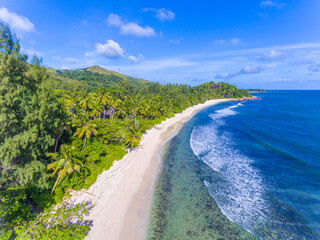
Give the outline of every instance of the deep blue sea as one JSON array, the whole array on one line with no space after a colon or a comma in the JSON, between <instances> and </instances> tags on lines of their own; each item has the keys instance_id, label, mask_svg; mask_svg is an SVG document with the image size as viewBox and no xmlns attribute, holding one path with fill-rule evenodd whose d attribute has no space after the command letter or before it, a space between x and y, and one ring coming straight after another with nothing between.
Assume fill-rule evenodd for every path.
<instances>
[{"instance_id":1,"label":"deep blue sea","mask_svg":"<svg viewBox=\"0 0 320 240\"><path fill-rule=\"evenodd\" d=\"M250 239L250 236L240 235L235 227L233 236L228 236L219 227L228 225L223 217L241 227L261 239L320 239L320 91L266 91L268 92L253 94L261 99L242 102L226 102L205 109L197 114L180 132L177 136L168 143L167 153L163 158L163 168L156 187L153 214L161 204L165 213L162 217L162 234L152 239L213 239L220 235L228 239ZM211 217L210 211L215 212L215 203L223 216ZM229 231L235 226L230 225L225 231ZM203 207L202 201L207 202ZM224 224L216 224L220 221Z\"/></svg>"}]
</instances>

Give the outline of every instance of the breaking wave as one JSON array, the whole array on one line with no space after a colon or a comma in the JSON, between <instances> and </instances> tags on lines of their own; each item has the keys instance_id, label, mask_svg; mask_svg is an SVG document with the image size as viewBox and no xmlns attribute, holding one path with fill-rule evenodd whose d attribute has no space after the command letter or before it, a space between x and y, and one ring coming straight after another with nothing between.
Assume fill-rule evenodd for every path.
<instances>
[{"instance_id":1,"label":"breaking wave","mask_svg":"<svg viewBox=\"0 0 320 240\"><path fill-rule=\"evenodd\" d=\"M203 126L197 126L193 129L190 140L190 145L195 155L215 171L214 176L214 182L205 181L204 183L207 187L211 196L215 199L219 207L225 216L230 220L239 224L249 231L255 231L253 226L257 226L257 223L263 223L268 217L268 203L263 197L265 191L265 187L259 171L252 166L252 160L235 149L232 143L232 139L229 133L220 131L219 127L224 124L223 118L237 114L235 107L243 106L240 102L239 104L219 110L214 113L209 115L213 120L210 124Z\"/></svg>"}]
</instances>

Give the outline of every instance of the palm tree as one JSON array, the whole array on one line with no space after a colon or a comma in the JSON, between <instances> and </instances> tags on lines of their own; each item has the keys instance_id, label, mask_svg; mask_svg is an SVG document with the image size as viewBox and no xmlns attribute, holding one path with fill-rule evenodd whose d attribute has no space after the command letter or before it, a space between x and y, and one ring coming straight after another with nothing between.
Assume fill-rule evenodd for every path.
<instances>
[{"instance_id":1,"label":"palm tree","mask_svg":"<svg viewBox=\"0 0 320 240\"><path fill-rule=\"evenodd\" d=\"M63 119L60 123L60 125L56 128L55 132L56 142L55 140L54 154L57 150L57 148L59 140L62 135L65 131L69 133L70 134L72 133L71 126L71 124L69 120L67 119Z\"/></svg>"},{"instance_id":2,"label":"palm tree","mask_svg":"<svg viewBox=\"0 0 320 240\"><path fill-rule=\"evenodd\" d=\"M74 92L69 91L65 91L64 100L65 105L69 107L72 115L73 115L74 111L74 108L77 104L77 102Z\"/></svg>"},{"instance_id":3,"label":"palm tree","mask_svg":"<svg viewBox=\"0 0 320 240\"><path fill-rule=\"evenodd\" d=\"M83 111L83 115L85 115L87 109L88 109L90 102L90 97L87 91L85 91L81 93L79 97L79 104L80 108L82 108L84 112Z\"/></svg>"},{"instance_id":4,"label":"palm tree","mask_svg":"<svg viewBox=\"0 0 320 240\"><path fill-rule=\"evenodd\" d=\"M96 129L97 125L89 121L87 117L81 117L83 118L78 118L75 122L74 126L78 127L77 128L76 133L75 131L74 136L78 136L80 138L84 137L85 138L83 148L85 145L88 138L89 140L92 134L97 135L97 131Z\"/></svg>"},{"instance_id":5,"label":"palm tree","mask_svg":"<svg viewBox=\"0 0 320 240\"><path fill-rule=\"evenodd\" d=\"M66 110L64 105L60 103L61 105L58 118L59 118L59 125L56 127L55 132L55 137L56 139L54 149L54 154L57 150L58 144L60 138L65 131L69 133L70 135L72 132L71 127L71 123L66 113Z\"/></svg>"},{"instance_id":6,"label":"palm tree","mask_svg":"<svg viewBox=\"0 0 320 240\"><path fill-rule=\"evenodd\" d=\"M118 98L112 98L110 102L110 106L114 109L118 107L121 103L121 100Z\"/></svg>"},{"instance_id":7,"label":"palm tree","mask_svg":"<svg viewBox=\"0 0 320 240\"><path fill-rule=\"evenodd\" d=\"M147 116L147 114L149 110L150 106L148 101L144 101L141 103L141 107L140 107L138 112L141 116L141 118Z\"/></svg>"},{"instance_id":8,"label":"palm tree","mask_svg":"<svg viewBox=\"0 0 320 240\"><path fill-rule=\"evenodd\" d=\"M133 124L129 129L129 136L126 142L125 141L126 147L126 148L130 146L132 148L138 145L140 140L141 130Z\"/></svg>"},{"instance_id":9,"label":"palm tree","mask_svg":"<svg viewBox=\"0 0 320 240\"><path fill-rule=\"evenodd\" d=\"M58 171L58 176L56 181L51 192L51 194L53 193L56 186L58 182L64 178L66 174L71 174L74 170L78 172L80 172L80 166L83 166L83 163L73 155L72 150L75 148L68 145L62 145L61 147L61 151L58 153L48 153L47 156L52 157L55 161L50 164L47 166L48 170L53 169L53 174L52 172L51 177L54 177Z\"/></svg>"},{"instance_id":10,"label":"palm tree","mask_svg":"<svg viewBox=\"0 0 320 240\"><path fill-rule=\"evenodd\" d=\"M91 107L90 116L94 118L95 120L98 116L100 118L101 113L102 109L102 106L97 102L95 102Z\"/></svg>"},{"instance_id":11,"label":"palm tree","mask_svg":"<svg viewBox=\"0 0 320 240\"><path fill-rule=\"evenodd\" d=\"M126 116L127 114L123 106L120 105L117 109L116 107L115 113L115 116L118 117L122 118Z\"/></svg>"},{"instance_id":12,"label":"palm tree","mask_svg":"<svg viewBox=\"0 0 320 240\"><path fill-rule=\"evenodd\" d=\"M108 90L104 87L100 88L97 92L97 99L98 103L102 105L103 107L103 119L105 119L106 106L109 104L111 98L107 91Z\"/></svg>"},{"instance_id":13,"label":"palm tree","mask_svg":"<svg viewBox=\"0 0 320 240\"><path fill-rule=\"evenodd\" d=\"M133 98L129 98L129 113L134 116L134 125L136 129L138 127L136 118L137 116L137 114L140 108L138 99L139 99L143 98L139 95L137 95L137 96Z\"/></svg>"}]
</instances>

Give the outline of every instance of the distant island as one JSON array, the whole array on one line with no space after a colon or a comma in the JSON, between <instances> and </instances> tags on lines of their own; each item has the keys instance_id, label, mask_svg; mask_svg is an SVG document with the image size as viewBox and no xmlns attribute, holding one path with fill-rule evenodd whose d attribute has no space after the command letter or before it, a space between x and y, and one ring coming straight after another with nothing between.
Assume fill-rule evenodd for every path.
<instances>
[{"instance_id":1,"label":"distant island","mask_svg":"<svg viewBox=\"0 0 320 240\"><path fill-rule=\"evenodd\" d=\"M266 92L266 90L264 89L248 89L246 90L250 93L257 93Z\"/></svg>"}]
</instances>

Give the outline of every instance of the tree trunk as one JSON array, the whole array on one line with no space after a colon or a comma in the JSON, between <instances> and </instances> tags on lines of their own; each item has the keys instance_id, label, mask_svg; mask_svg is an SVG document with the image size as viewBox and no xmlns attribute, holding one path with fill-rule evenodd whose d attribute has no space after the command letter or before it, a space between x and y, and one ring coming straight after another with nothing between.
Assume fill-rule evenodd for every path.
<instances>
[{"instance_id":1,"label":"tree trunk","mask_svg":"<svg viewBox=\"0 0 320 240\"><path fill-rule=\"evenodd\" d=\"M105 121L105 105L103 105L103 118Z\"/></svg>"},{"instance_id":2,"label":"tree trunk","mask_svg":"<svg viewBox=\"0 0 320 240\"><path fill-rule=\"evenodd\" d=\"M59 137L57 137L56 140L55 144L54 153L57 151L58 141L59 141Z\"/></svg>"},{"instance_id":3,"label":"tree trunk","mask_svg":"<svg viewBox=\"0 0 320 240\"><path fill-rule=\"evenodd\" d=\"M135 128L137 128L136 117L136 109L134 112L134 124Z\"/></svg>"},{"instance_id":4,"label":"tree trunk","mask_svg":"<svg viewBox=\"0 0 320 240\"><path fill-rule=\"evenodd\" d=\"M73 113L74 115L73 105L71 103L71 118L73 121Z\"/></svg>"},{"instance_id":5,"label":"tree trunk","mask_svg":"<svg viewBox=\"0 0 320 240\"><path fill-rule=\"evenodd\" d=\"M58 177L54 185L50 195L52 195L52 193L53 193L56 186L60 178L59 174Z\"/></svg>"},{"instance_id":6,"label":"tree trunk","mask_svg":"<svg viewBox=\"0 0 320 240\"><path fill-rule=\"evenodd\" d=\"M85 147L86 143L86 139L87 139L85 135L85 139L83 147Z\"/></svg>"}]
</instances>

